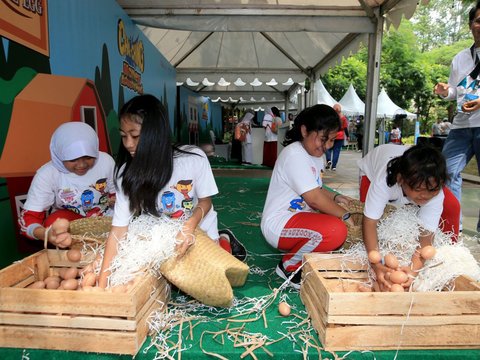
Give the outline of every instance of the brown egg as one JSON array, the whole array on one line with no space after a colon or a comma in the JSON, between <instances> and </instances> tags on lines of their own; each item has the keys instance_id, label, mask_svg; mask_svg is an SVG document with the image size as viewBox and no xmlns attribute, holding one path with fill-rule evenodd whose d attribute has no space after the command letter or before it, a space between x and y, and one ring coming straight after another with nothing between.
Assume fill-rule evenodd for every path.
<instances>
[{"instance_id":1,"label":"brown egg","mask_svg":"<svg viewBox=\"0 0 480 360\"><path fill-rule=\"evenodd\" d=\"M61 278L67 280L76 278L78 274L78 269L74 267L69 267L71 268L63 268L59 270L59 274Z\"/></svg>"},{"instance_id":2,"label":"brown egg","mask_svg":"<svg viewBox=\"0 0 480 360\"><path fill-rule=\"evenodd\" d=\"M51 279L49 282L45 281L46 289L56 289L58 288L60 284L60 280Z\"/></svg>"},{"instance_id":3,"label":"brown egg","mask_svg":"<svg viewBox=\"0 0 480 360\"><path fill-rule=\"evenodd\" d=\"M391 292L404 292L404 290L403 286L402 286L398 284L392 284L391 288L390 289Z\"/></svg>"},{"instance_id":4,"label":"brown egg","mask_svg":"<svg viewBox=\"0 0 480 360\"><path fill-rule=\"evenodd\" d=\"M395 255L394 255L390 253L386 254L384 258L385 264L387 266L392 269L397 269L399 265L399 263Z\"/></svg>"},{"instance_id":5,"label":"brown egg","mask_svg":"<svg viewBox=\"0 0 480 360\"><path fill-rule=\"evenodd\" d=\"M66 290L76 290L78 287L78 280L74 279L66 279L61 282L61 286Z\"/></svg>"},{"instance_id":6,"label":"brown egg","mask_svg":"<svg viewBox=\"0 0 480 360\"><path fill-rule=\"evenodd\" d=\"M381 254L376 250L371 250L368 254L368 259L370 263L375 264L379 263L381 260Z\"/></svg>"},{"instance_id":7,"label":"brown egg","mask_svg":"<svg viewBox=\"0 0 480 360\"><path fill-rule=\"evenodd\" d=\"M392 272L390 275L390 281L395 284L400 284L405 283L408 279L408 275L404 272L400 270L399 270Z\"/></svg>"},{"instance_id":8,"label":"brown egg","mask_svg":"<svg viewBox=\"0 0 480 360\"><path fill-rule=\"evenodd\" d=\"M96 276L94 273L90 272L91 273L86 273L81 280L81 285L82 287L91 286L89 287L95 286L96 282Z\"/></svg>"},{"instance_id":9,"label":"brown egg","mask_svg":"<svg viewBox=\"0 0 480 360\"><path fill-rule=\"evenodd\" d=\"M432 246L431 245L427 245L420 249L420 254L423 259L428 260L434 257L436 253L436 249Z\"/></svg>"},{"instance_id":10,"label":"brown egg","mask_svg":"<svg viewBox=\"0 0 480 360\"><path fill-rule=\"evenodd\" d=\"M290 315L291 311L291 309L288 303L284 302L280 302L278 306L278 310L280 314L281 315L285 317Z\"/></svg>"},{"instance_id":11,"label":"brown egg","mask_svg":"<svg viewBox=\"0 0 480 360\"><path fill-rule=\"evenodd\" d=\"M44 289L46 285L44 281L40 280L38 281L36 281L28 286L28 288L35 289Z\"/></svg>"},{"instance_id":12,"label":"brown egg","mask_svg":"<svg viewBox=\"0 0 480 360\"><path fill-rule=\"evenodd\" d=\"M76 249L69 249L66 254L69 261L74 262L79 262L81 259L82 255L80 250Z\"/></svg>"}]
</instances>

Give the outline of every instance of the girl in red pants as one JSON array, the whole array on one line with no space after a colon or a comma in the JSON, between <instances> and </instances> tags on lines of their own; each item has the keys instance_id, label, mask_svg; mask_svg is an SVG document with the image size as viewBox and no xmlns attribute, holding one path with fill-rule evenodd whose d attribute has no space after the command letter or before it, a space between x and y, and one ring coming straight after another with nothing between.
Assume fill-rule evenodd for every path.
<instances>
[{"instance_id":1,"label":"girl in red pants","mask_svg":"<svg viewBox=\"0 0 480 360\"><path fill-rule=\"evenodd\" d=\"M418 216L422 229L419 239L419 249L432 244L434 233L439 226L443 232L452 233L452 241L456 241L459 229L460 211L460 205L449 189L444 186L447 179L446 162L440 151L430 145L418 145L411 147L392 144L386 144L377 147L358 162L361 177L360 184L360 201L365 202L363 224L363 238L367 252L378 249L377 224L387 204L398 206L409 204L414 204L419 207ZM388 269L381 264L372 264L380 286L390 287L390 283L384 278ZM415 271L423 267L424 260L415 253L412 259L410 271L413 276L418 273Z\"/></svg>"}]
</instances>

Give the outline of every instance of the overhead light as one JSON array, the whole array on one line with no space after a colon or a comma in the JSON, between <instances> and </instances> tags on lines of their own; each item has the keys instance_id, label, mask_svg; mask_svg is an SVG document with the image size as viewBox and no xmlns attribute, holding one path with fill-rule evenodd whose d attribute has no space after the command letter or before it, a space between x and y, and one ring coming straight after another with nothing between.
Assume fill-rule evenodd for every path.
<instances>
[{"instance_id":1,"label":"overhead light","mask_svg":"<svg viewBox=\"0 0 480 360\"><path fill-rule=\"evenodd\" d=\"M193 81L189 78L186 79L186 84L189 86L193 86L191 87L198 86L199 84L199 82L195 82Z\"/></svg>"},{"instance_id":2,"label":"overhead light","mask_svg":"<svg viewBox=\"0 0 480 360\"><path fill-rule=\"evenodd\" d=\"M180 86L183 85L183 82L176 82L176 86Z\"/></svg>"},{"instance_id":3,"label":"overhead light","mask_svg":"<svg viewBox=\"0 0 480 360\"><path fill-rule=\"evenodd\" d=\"M250 99L250 101L255 102L256 102L255 98L252 96Z\"/></svg>"},{"instance_id":4,"label":"overhead light","mask_svg":"<svg viewBox=\"0 0 480 360\"><path fill-rule=\"evenodd\" d=\"M205 86L212 86L216 84L214 82L210 82L207 78L205 78L202 80L202 84Z\"/></svg>"},{"instance_id":5,"label":"overhead light","mask_svg":"<svg viewBox=\"0 0 480 360\"><path fill-rule=\"evenodd\" d=\"M263 97L259 100L262 101L266 101L266 99L267 98Z\"/></svg>"},{"instance_id":6,"label":"overhead light","mask_svg":"<svg viewBox=\"0 0 480 360\"><path fill-rule=\"evenodd\" d=\"M294 84L294 80L293 82L292 78L290 78L285 82L281 84L285 86L290 86Z\"/></svg>"},{"instance_id":7,"label":"overhead light","mask_svg":"<svg viewBox=\"0 0 480 360\"><path fill-rule=\"evenodd\" d=\"M234 83L234 85L239 86L244 86L247 84L239 77Z\"/></svg>"},{"instance_id":8,"label":"overhead light","mask_svg":"<svg viewBox=\"0 0 480 360\"><path fill-rule=\"evenodd\" d=\"M263 83L259 81L258 78L255 78L253 82L250 82L250 86L251 85L255 87L261 86L262 84Z\"/></svg>"},{"instance_id":9,"label":"overhead light","mask_svg":"<svg viewBox=\"0 0 480 360\"><path fill-rule=\"evenodd\" d=\"M218 85L221 86L228 86L232 83L226 81L223 77L218 81Z\"/></svg>"},{"instance_id":10,"label":"overhead light","mask_svg":"<svg viewBox=\"0 0 480 360\"><path fill-rule=\"evenodd\" d=\"M273 78L268 82L267 81L266 85L271 86L279 85L278 84L278 82Z\"/></svg>"}]
</instances>

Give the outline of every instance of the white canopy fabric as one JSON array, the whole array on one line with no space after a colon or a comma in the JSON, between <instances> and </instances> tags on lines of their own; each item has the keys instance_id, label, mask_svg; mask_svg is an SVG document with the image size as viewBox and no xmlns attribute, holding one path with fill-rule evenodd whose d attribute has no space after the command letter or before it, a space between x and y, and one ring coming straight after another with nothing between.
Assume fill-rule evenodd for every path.
<instances>
[{"instance_id":1,"label":"white canopy fabric","mask_svg":"<svg viewBox=\"0 0 480 360\"><path fill-rule=\"evenodd\" d=\"M380 92L378 97L377 116L379 118L393 118L397 115L407 115L407 118L412 119L416 119L417 115L413 113L407 111L401 108L392 101L389 97L383 87Z\"/></svg>"},{"instance_id":2,"label":"white canopy fabric","mask_svg":"<svg viewBox=\"0 0 480 360\"><path fill-rule=\"evenodd\" d=\"M332 106L337 103L338 103L331 95L327 90L320 79L315 82L314 89L316 97L316 104L325 104L331 106Z\"/></svg>"},{"instance_id":3,"label":"white canopy fabric","mask_svg":"<svg viewBox=\"0 0 480 360\"><path fill-rule=\"evenodd\" d=\"M365 103L360 99L355 90L352 84L350 84L348 89L344 95L339 102L342 107L342 111L345 115L350 116L360 115L364 115L365 111Z\"/></svg>"},{"instance_id":4,"label":"white canopy fabric","mask_svg":"<svg viewBox=\"0 0 480 360\"><path fill-rule=\"evenodd\" d=\"M417 0L204 0L116 0L177 71L177 84L181 84L204 96L226 99L233 102L252 97L257 101L263 99L285 101L298 84L303 83L307 77L313 82L344 57L356 52L361 42L367 43L368 36L375 33L378 16L385 18L387 24L398 25L402 17L410 18L417 7Z\"/></svg>"}]
</instances>

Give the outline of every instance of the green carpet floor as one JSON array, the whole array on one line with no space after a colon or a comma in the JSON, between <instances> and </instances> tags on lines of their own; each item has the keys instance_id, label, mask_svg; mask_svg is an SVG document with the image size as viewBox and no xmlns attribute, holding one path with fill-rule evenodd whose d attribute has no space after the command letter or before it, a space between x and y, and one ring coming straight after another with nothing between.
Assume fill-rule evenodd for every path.
<instances>
[{"instance_id":1,"label":"green carpet floor","mask_svg":"<svg viewBox=\"0 0 480 360\"><path fill-rule=\"evenodd\" d=\"M184 323L182 334L182 345L186 350L181 353L181 359L211 359L215 357L203 354L201 348L205 351L221 355L227 359L238 359L246 349L233 347L233 339L222 336L214 336L215 332L242 326L244 332L266 336L271 341L280 340L265 347L270 354L259 348L254 353L257 359L334 359L338 358L347 359L436 359L480 359L480 350L411 350L363 352L339 352L334 354L323 351L319 354L316 349L309 346L306 354L302 354L307 342L318 342L315 331L302 320L307 317L304 307L300 300L298 292L287 288L279 293L274 302L265 309L266 321L260 315L257 320L249 322L230 322L219 319L236 314L234 309L229 315L227 311L213 312L203 308L195 312L206 316L206 321L200 323L192 330L193 340L189 336L190 328ZM219 228L230 228L246 246L249 253L247 262L252 268L245 287L235 289L235 296L244 308L257 303L258 299L272 294L273 289L279 288L282 283L273 271L280 258L280 254L266 243L261 234L259 223L268 186L269 178L245 179L247 178L216 178L221 193L214 198L214 204L219 216ZM130 359L131 356L26 349L0 349L0 360L77 359ZM150 346L150 337L134 359L151 360L155 359L156 349ZM279 316L277 309L279 299L285 299L292 307L292 316L286 318ZM179 340L178 327L173 330L170 340L174 343ZM183 300L181 294L175 293L173 298L178 302ZM179 359L179 353L171 353L172 358ZM248 354L245 359L253 359ZM289 333L293 335L285 337Z\"/></svg>"}]
</instances>

